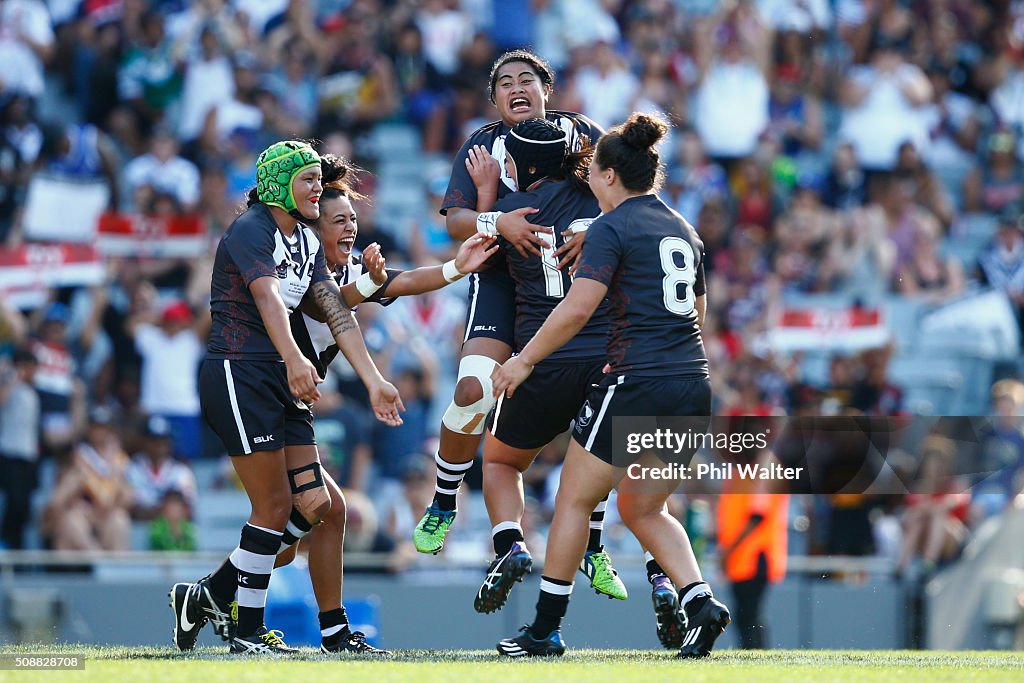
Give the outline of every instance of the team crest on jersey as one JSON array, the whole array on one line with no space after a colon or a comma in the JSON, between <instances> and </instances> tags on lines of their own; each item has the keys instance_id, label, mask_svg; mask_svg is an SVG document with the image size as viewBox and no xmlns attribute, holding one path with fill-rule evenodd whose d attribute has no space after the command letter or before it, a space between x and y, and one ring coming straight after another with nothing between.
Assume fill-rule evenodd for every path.
<instances>
[{"instance_id":1,"label":"team crest on jersey","mask_svg":"<svg viewBox=\"0 0 1024 683\"><path fill-rule=\"evenodd\" d=\"M591 421L594 415L594 411L588 399L586 400L581 409L577 422L578 427L586 427Z\"/></svg>"},{"instance_id":2,"label":"team crest on jersey","mask_svg":"<svg viewBox=\"0 0 1024 683\"><path fill-rule=\"evenodd\" d=\"M275 266L275 270L276 274L279 279L285 279L288 273L288 269L291 263L290 260L285 259Z\"/></svg>"}]
</instances>

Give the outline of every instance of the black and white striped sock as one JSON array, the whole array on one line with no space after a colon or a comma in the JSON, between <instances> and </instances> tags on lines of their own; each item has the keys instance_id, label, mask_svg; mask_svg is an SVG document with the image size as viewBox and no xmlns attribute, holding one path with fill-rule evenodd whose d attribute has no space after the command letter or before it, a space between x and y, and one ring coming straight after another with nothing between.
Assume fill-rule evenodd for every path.
<instances>
[{"instance_id":1,"label":"black and white striped sock","mask_svg":"<svg viewBox=\"0 0 1024 683\"><path fill-rule=\"evenodd\" d=\"M492 542L495 553L498 558L508 553L515 542L520 542L524 541L524 536L522 527L518 522L510 521L503 521L494 526L492 530Z\"/></svg>"},{"instance_id":2,"label":"black and white striped sock","mask_svg":"<svg viewBox=\"0 0 1024 683\"><path fill-rule=\"evenodd\" d=\"M323 644L330 646L337 645L346 634L349 624L345 608L343 606L336 609L319 613L318 617Z\"/></svg>"},{"instance_id":3,"label":"black and white striped sock","mask_svg":"<svg viewBox=\"0 0 1024 683\"><path fill-rule=\"evenodd\" d=\"M473 465L473 461L462 463L453 463L445 460L438 451L435 455L436 469L436 478L434 504L440 509L444 511L456 510L456 501L458 491L464 478Z\"/></svg>"},{"instance_id":4,"label":"black and white striped sock","mask_svg":"<svg viewBox=\"0 0 1024 683\"><path fill-rule=\"evenodd\" d=\"M238 626L237 634L242 637L252 635L264 625L264 611L269 583L275 560L282 538L283 533L246 523L242 530L239 547L231 554L230 561L237 571Z\"/></svg>"},{"instance_id":5,"label":"black and white striped sock","mask_svg":"<svg viewBox=\"0 0 1024 683\"><path fill-rule=\"evenodd\" d=\"M562 619L566 613L573 586L572 582L541 576L540 591L538 602L536 606L536 618L530 628L531 635L538 640L545 638L553 631L559 628Z\"/></svg>"},{"instance_id":6,"label":"black and white striped sock","mask_svg":"<svg viewBox=\"0 0 1024 683\"><path fill-rule=\"evenodd\" d=\"M603 500L598 503L591 515L589 525L590 529L587 550L589 552L599 552L603 551L602 540L603 529L608 500L607 495Z\"/></svg>"},{"instance_id":7,"label":"black and white striped sock","mask_svg":"<svg viewBox=\"0 0 1024 683\"><path fill-rule=\"evenodd\" d=\"M701 581L689 584L684 588L678 591L680 599L680 606L683 610L688 618L692 618L713 596L711 588L706 582Z\"/></svg>"},{"instance_id":8,"label":"black and white striped sock","mask_svg":"<svg viewBox=\"0 0 1024 683\"><path fill-rule=\"evenodd\" d=\"M303 537L311 531L312 526L303 516L298 509L293 506L290 517L282 537L282 541L278 553L279 553L298 542Z\"/></svg>"}]
</instances>

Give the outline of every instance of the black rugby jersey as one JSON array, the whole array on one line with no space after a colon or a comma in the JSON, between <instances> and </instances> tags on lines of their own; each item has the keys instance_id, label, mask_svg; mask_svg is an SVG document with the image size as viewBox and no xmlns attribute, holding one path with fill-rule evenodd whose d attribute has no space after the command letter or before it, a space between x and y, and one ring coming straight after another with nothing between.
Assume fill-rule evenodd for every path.
<instances>
[{"instance_id":1,"label":"black rugby jersey","mask_svg":"<svg viewBox=\"0 0 1024 683\"><path fill-rule=\"evenodd\" d=\"M469 157L468 152L473 146L481 145L490 150L491 155L499 162L502 174L497 197L500 199L515 189L515 182L507 173L505 166L505 137L511 129L504 121L495 121L483 126L470 135L458 152L453 162L451 176L440 212L446 215L448 208L465 208L476 210L477 202L477 190L465 164ZM572 112L548 110L545 117L567 132L570 151L578 151L581 147L584 135L589 139L589 144L596 145L598 139L604 132L602 128L585 116Z\"/></svg>"},{"instance_id":2,"label":"black rugby jersey","mask_svg":"<svg viewBox=\"0 0 1024 683\"><path fill-rule=\"evenodd\" d=\"M653 194L628 198L612 211L595 220L588 231L576 277L593 279L608 285L610 325L607 346L609 362L614 373L666 377L708 377L708 364L700 333L694 302L696 297L705 293L703 244L691 225Z\"/></svg>"},{"instance_id":3,"label":"black rugby jersey","mask_svg":"<svg viewBox=\"0 0 1024 683\"><path fill-rule=\"evenodd\" d=\"M268 207L262 204L255 204L243 213L231 224L219 243L215 256L211 290L211 305L212 321L207 357L215 359L280 361L281 357L271 341L249 288L250 283L261 277L277 278L284 303L290 314L295 309L311 285L328 280L330 276L319 239L311 228L298 224L291 238L286 238L278 228Z\"/></svg>"},{"instance_id":4,"label":"black rugby jersey","mask_svg":"<svg viewBox=\"0 0 1024 683\"><path fill-rule=\"evenodd\" d=\"M531 254L525 258L506 240L500 239L510 273L516 285L515 351L521 351L568 292L571 282L567 268L559 270L554 252L566 242L561 233L574 224L582 228L600 214L597 200L590 191L578 188L569 180L557 181L545 181L529 192L513 192L498 202L496 210L509 211L526 206L537 208L538 212L527 217L531 223L555 228L555 235L544 235L550 241L553 236L554 247L542 249L542 257ZM580 332L544 361L573 362L604 357L608 323L606 299Z\"/></svg>"}]
</instances>

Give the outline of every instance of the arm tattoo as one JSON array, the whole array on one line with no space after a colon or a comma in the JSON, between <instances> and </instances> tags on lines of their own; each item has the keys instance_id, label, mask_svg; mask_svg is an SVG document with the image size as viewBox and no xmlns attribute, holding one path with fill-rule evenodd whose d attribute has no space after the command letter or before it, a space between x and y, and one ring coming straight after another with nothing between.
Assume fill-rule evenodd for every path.
<instances>
[{"instance_id":1,"label":"arm tattoo","mask_svg":"<svg viewBox=\"0 0 1024 683\"><path fill-rule=\"evenodd\" d=\"M318 282L312 286L312 291L315 301L322 312L332 334L336 338L358 326L352 312L346 307L342 298L337 284L332 281Z\"/></svg>"}]
</instances>

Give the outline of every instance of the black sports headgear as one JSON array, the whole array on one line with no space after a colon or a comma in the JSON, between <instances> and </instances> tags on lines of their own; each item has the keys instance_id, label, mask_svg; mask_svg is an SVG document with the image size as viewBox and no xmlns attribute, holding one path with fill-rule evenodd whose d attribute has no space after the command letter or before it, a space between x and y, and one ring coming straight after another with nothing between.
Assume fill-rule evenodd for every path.
<instances>
[{"instance_id":1,"label":"black sports headgear","mask_svg":"<svg viewBox=\"0 0 1024 683\"><path fill-rule=\"evenodd\" d=\"M568 137L565 131L553 123L541 118L532 118L521 122L511 129L505 140L506 154L510 155L515 162L517 175L516 182L519 190L525 190L538 180L547 177L558 174L562 168L568 149Z\"/></svg>"}]
</instances>

